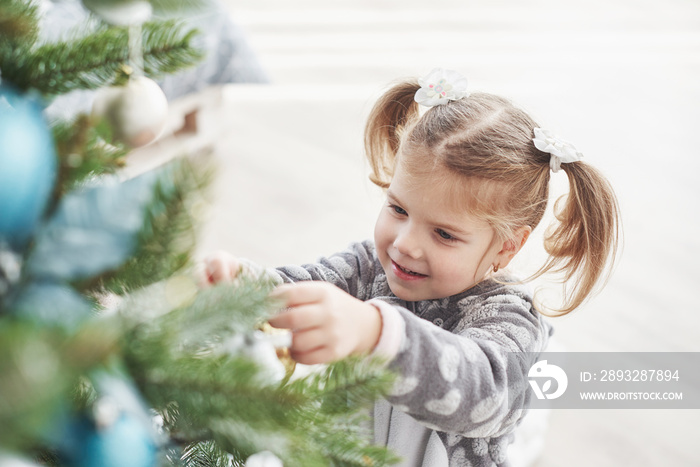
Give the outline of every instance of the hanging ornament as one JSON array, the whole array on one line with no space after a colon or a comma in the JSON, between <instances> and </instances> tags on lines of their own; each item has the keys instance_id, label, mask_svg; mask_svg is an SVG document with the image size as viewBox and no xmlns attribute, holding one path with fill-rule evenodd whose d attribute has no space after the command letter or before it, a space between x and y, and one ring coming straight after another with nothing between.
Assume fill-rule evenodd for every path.
<instances>
[{"instance_id":1,"label":"hanging ornament","mask_svg":"<svg viewBox=\"0 0 700 467\"><path fill-rule=\"evenodd\" d=\"M287 375L287 368L278 358L275 346L272 338L261 331L256 330L248 334L236 334L226 341L223 345L221 351L230 355L240 355L253 361L261 368L258 377L260 384L278 384L284 380Z\"/></svg>"},{"instance_id":2,"label":"hanging ornament","mask_svg":"<svg viewBox=\"0 0 700 467\"><path fill-rule=\"evenodd\" d=\"M296 368L296 362L292 359L290 349L292 342L292 335L290 330L275 328L266 321L260 326L260 330L264 333L268 341L272 344L275 349L277 357L284 367L286 371L286 376L289 377L293 374Z\"/></svg>"},{"instance_id":3,"label":"hanging ornament","mask_svg":"<svg viewBox=\"0 0 700 467\"><path fill-rule=\"evenodd\" d=\"M6 246L4 242L0 241L0 309L2 309L3 297L11 291L14 285L19 282L22 264L21 257Z\"/></svg>"},{"instance_id":4,"label":"hanging ornament","mask_svg":"<svg viewBox=\"0 0 700 467\"><path fill-rule=\"evenodd\" d=\"M136 24L141 24L150 18L152 11L152 7L149 2L142 0L83 0L83 5L106 22L118 26L128 26Z\"/></svg>"},{"instance_id":5,"label":"hanging ornament","mask_svg":"<svg viewBox=\"0 0 700 467\"><path fill-rule=\"evenodd\" d=\"M151 439L150 434L138 418L115 407L109 415L102 414L103 420L92 420L86 417L78 420L69 435L75 437L77 448L71 452L71 465L83 467L151 467L156 465L157 450ZM111 402L97 402L104 405Z\"/></svg>"},{"instance_id":6,"label":"hanging ornament","mask_svg":"<svg viewBox=\"0 0 700 467\"><path fill-rule=\"evenodd\" d=\"M275 455L269 451L262 451L248 457L245 463L245 467L283 467L282 461Z\"/></svg>"},{"instance_id":7,"label":"hanging ornament","mask_svg":"<svg viewBox=\"0 0 700 467\"><path fill-rule=\"evenodd\" d=\"M52 134L43 117L41 107L32 99L19 94L4 84L0 89L0 244L4 241L16 249L21 249L31 236L46 207L50 197L56 174L56 154Z\"/></svg>"},{"instance_id":8,"label":"hanging ornament","mask_svg":"<svg viewBox=\"0 0 700 467\"><path fill-rule=\"evenodd\" d=\"M92 113L94 117L106 120L112 128L114 139L134 148L146 145L156 140L164 128L168 114L168 104L167 99L161 88L152 80L144 76L144 67L142 49L142 23L150 17L152 9L150 3L140 0L83 0L85 5L109 23L129 27L129 65L123 66L123 71L129 77L125 85L108 87L98 92L93 103Z\"/></svg>"},{"instance_id":9,"label":"hanging ornament","mask_svg":"<svg viewBox=\"0 0 700 467\"><path fill-rule=\"evenodd\" d=\"M152 417L145 407L136 389L130 381L110 372L98 371L93 377L95 390L98 396L87 411L82 413L68 423L67 429L62 430L60 450L70 465L80 467L150 467L157 465L158 449L156 432L152 423Z\"/></svg>"},{"instance_id":10,"label":"hanging ornament","mask_svg":"<svg viewBox=\"0 0 700 467\"><path fill-rule=\"evenodd\" d=\"M156 140L164 128L168 114L168 103L165 95L158 85L153 80L141 75L132 75L124 86L115 86L103 89L98 93L93 104L92 113L94 117L106 120L111 126L114 139L134 148L143 146Z\"/></svg>"},{"instance_id":11,"label":"hanging ornament","mask_svg":"<svg viewBox=\"0 0 700 467\"><path fill-rule=\"evenodd\" d=\"M19 457L12 454L6 452L0 451L0 467L40 467L40 465L33 462L25 458Z\"/></svg>"}]
</instances>

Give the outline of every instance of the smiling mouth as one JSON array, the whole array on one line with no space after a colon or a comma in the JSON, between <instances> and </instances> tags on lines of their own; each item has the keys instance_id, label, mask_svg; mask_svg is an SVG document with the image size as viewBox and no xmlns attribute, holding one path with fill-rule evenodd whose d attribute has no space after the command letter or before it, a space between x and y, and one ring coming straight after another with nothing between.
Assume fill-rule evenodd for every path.
<instances>
[{"instance_id":1,"label":"smiling mouth","mask_svg":"<svg viewBox=\"0 0 700 467\"><path fill-rule=\"evenodd\" d=\"M427 275L419 273L403 267L394 261L392 259L392 263L396 269L405 274L418 278L423 277L427 277Z\"/></svg>"}]
</instances>

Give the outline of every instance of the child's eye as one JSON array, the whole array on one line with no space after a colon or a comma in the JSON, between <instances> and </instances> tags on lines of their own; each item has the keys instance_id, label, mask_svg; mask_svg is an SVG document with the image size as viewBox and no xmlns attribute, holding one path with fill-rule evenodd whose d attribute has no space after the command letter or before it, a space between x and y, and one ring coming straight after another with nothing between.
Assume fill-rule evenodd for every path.
<instances>
[{"instance_id":1,"label":"child's eye","mask_svg":"<svg viewBox=\"0 0 700 467\"><path fill-rule=\"evenodd\" d=\"M402 215L407 215L407 212L402 208L396 205L390 205L390 208L394 210L397 214Z\"/></svg>"},{"instance_id":2,"label":"child's eye","mask_svg":"<svg viewBox=\"0 0 700 467\"><path fill-rule=\"evenodd\" d=\"M452 241L457 239L447 232L441 229L436 229L436 232L443 240Z\"/></svg>"}]
</instances>

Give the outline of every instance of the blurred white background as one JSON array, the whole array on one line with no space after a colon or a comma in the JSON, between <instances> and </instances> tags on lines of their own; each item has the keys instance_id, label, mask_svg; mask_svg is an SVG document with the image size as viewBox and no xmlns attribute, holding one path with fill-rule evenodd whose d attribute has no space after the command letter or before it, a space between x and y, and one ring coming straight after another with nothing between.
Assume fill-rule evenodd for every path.
<instances>
[{"instance_id":1,"label":"blurred white background","mask_svg":"<svg viewBox=\"0 0 700 467\"><path fill-rule=\"evenodd\" d=\"M624 247L614 274L604 291L572 315L552 320L562 349L576 351L700 351L700 308L697 264L700 254L700 127L700 3L696 0L514 0L416 1L224 0L234 22L243 28L271 79L271 85L233 85L225 90L225 136L216 145L220 167L215 199L200 251L222 248L269 266L307 262L342 249L350 242L372 237L374 219L382 202L381 192L369 183L362 153L362 133L365 117L375 99L393 79L422 76L436 66L455 69L467 76L472 89L504 95L529 111L542 126L575 143L588 162L603 170L617 191L623 215ZM700 466L700 410L557 410L552 413L546 444L537 466ZM521 268L531 266L541 255L536 235L521 259ZM566 191L566 176L555 176L555 192Z\"/></svg>"}]
</instances>

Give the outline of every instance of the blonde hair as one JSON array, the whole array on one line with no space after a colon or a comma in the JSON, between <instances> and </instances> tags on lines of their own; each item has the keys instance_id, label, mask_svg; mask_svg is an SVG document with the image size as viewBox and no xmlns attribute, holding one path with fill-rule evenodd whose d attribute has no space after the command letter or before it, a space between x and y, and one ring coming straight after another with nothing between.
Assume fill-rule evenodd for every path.
<instances>
[{"instance_id":1,"label":"blonde hair","mask_svg":"<svg viewBox=\"0 0 700 467\"><path fill-rule=\"evenodd\" d=\"M504 98L486 93L473 93L466 98L430 108L421 116L413 95L420 87L417 81L405 81L393 85L377 102L371 112L365 129L365 149L372 171L369 179L382 188L389 187L396 163L406 164L407 172L415 176L437 169L443 169L476 183L467 184L472 191L457 190L467 203L471 213L489 221L500 239L510 239L517 229L528 226L534 229L543 218L549 198L550 154L539 151L533 144L534 128L538 126L528 114ZM569 313L583 303L603 277L609 276L618 246L619 210L615 195L607 179L589 164L580 161L561 165L568 178L571 191L555 203L555 223L545 232L544 245L549 257L543 266L526 280L532 280L548 272L561 273L568 287L563 306L552 314L559 316Z\"/></svg>"}]
</instances>

